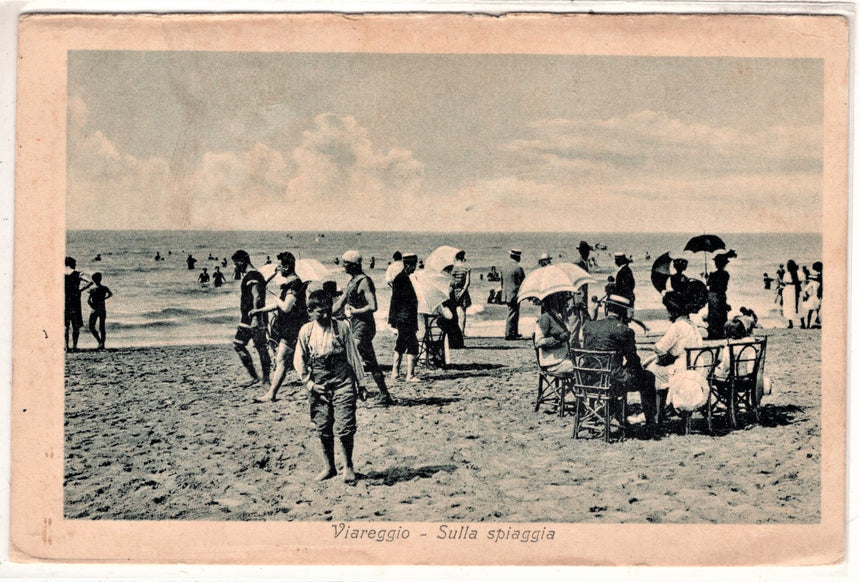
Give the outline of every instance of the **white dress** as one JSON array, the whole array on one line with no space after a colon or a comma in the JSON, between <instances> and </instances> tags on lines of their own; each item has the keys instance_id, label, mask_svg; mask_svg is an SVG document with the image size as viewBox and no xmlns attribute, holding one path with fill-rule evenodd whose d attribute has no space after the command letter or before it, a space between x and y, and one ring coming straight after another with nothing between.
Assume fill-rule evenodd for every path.
<instances>
[{"instance_id":1,"label":"white dress","mask_svg":"<svg viewBox=\"0 0 860 582\"><path fill-rule=\"evenodd\" d=\"M655 387L659 390L668 389L670 377L678 371L686 369L686 348L702 346L702 337L694 323L688 317L679 317L668 328L665 335L653 345L656 356L668 354L675 356L674 362L665 366L659 365L656 360L652 362L645 368L655 374Z\"/></svg>"},{"instance_id":2,"label":"white dress","mask_svg":"<svg viewBox=\"0 0 860 582\"><path fill-rule=\"evenodd\" d=\"M783 303L783 316L786 320L795 322L799 321L797 310L797 306L795 290L790 273L786 272L783 277L782 281L784 286L782 291Z\"/></svg>"}]
</instances>

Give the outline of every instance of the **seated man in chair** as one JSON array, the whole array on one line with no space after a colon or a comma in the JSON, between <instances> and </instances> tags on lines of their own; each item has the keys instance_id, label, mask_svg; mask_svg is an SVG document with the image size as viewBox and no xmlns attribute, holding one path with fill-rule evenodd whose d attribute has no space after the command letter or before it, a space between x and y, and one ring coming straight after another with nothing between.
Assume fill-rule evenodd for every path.
<instances>
[{"instance_id":1,"label":"seated man in chair","mask_svg":"<svg viewBox=\"0 0 860 582\"><path fill-rule=\"evenodd\" d=\"M647 427L657 426L657 406L653 374L643 369L636 350L635 335L632 329L627 325L632 318L632 303L628 298L617 295L610 295L605 302L605 319L586 321L583 327L583 349L590 350L613 351L618 354L618 360L612 371L613 387L619 392L639 391ZM626 424L626 419L619 419L622 423Z\"/></svg>"}]
</instances>

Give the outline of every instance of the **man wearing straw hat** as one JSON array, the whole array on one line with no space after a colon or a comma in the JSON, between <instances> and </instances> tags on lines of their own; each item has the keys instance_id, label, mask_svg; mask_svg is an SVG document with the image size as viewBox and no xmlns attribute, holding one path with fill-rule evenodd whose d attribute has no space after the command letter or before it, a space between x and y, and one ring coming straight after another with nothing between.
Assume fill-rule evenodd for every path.
<instances>
[{"instance_id":1,"label":"man wearing straw hat","mask_svg":"<svg viewBox=\"0 0 860 582\"><path fill-rule=\"evenodd\" d=\"M583 348L589 350L615 351L618 355L618 360L613 364L612 377L613 390L619 393L623 392L638 391L648 428L656 426L657 420L657 405L654 375L642 368L641 360L636 349L635 334L628 324L633 316L633 303L626 297L613 294L608 296L605 302L606 318L584 322L583 328ZM619 418L622 423L626 424L628 420Z\"/></svg>"},{"instance_id":2,"label":"man wearing straw hat","mask_svg":"<svg viewBox=\"0 0 860 582\"><path fill-rule=\"evenodd\" d=\"M522 251L518 249L512 249L509 254L510 259L507 263L501 270L501 284L502 300L508 307L508 313L506 321L505 334L505 340L515 340L520 338L519 328L519 312L518 293L520 286L525 278L525 274L523 269L520 265Z\"/></svg>"}]
</instances>

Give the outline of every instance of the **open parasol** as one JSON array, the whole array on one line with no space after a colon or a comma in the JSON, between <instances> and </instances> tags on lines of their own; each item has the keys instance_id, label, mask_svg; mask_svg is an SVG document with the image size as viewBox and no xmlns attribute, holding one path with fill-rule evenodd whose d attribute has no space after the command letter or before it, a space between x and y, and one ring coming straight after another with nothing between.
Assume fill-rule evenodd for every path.
<instances>
[{"instance_id":1,"label":"open parasol","mask_svg":"<svg viewBox=\"0 0 860 582\"><path fill-rule=\"evenodd\" d=\"M552 294L562 292L575 292L584 285L598 283L590 274L580 267L571 263L558 263L536 269L527 275L520 287L518 295L518 301L528 298L542 300Z\"/></svg>"},{"instance_id":2,"label":"open parasol","mask_svg":"<svg viewBox=\"0 0 860 582\"><path fill-rule=\"evenodd\" d=\"M413 273L410 277L418 300L418 312L422 314L432 314L439 306L450 298L450 278L442 274L430 272L426 271Z\"/></svg>"},{"instance_id":3,"label":"open parasol","mask_svg":"<svg viewBox=\"0 0 860 582\"><path fill-rule=\"evenodd\" d=\"M453 265L456 254L460 252L461 249L446 245L439 247L430 253L424 260L424 267L425 271L439 273L444 269Z\"/></svg>"},{"instance_id":4,"label":"open parasol","mask_svg":"<svg viewBox=\"0 0 860 582\"><path fill-rule=\"evenodd\" d=\"M314 281L333 280L335 273L316 259L297 259L295 265L295 270L298 277L304 282ZM280 263L267 263L257 269L267 280L273 273L274 274ZM277 288L287 281L279 272L271 279L270 284Z\"/></svg>"},{"instance_id":5,"label":"open parasol","mask_svg":"<svg viewBox=\"0 0 860 582\"><path fill-rule=\"evenodd\" d=\"M707 255L717 250L726 249L725 243L719 236L711 234L703 234L692 237L685 245L684 250L695 253L702 252L707 253L705 257L705 276L707 276L708 269L707 264L708 257Z\"/></svg>"},{"instance_id":6,"label":"open parasol","mask_svg":"<svg viewBox=\"0 0 860 582\"><path fill-rule=\"evenodd\" d=\"M666 288L666 284L671 275L671 265L673 260L667 251L659 256L654 262L651 269L651 281L656 290L662 293Z\"/></svg>"}]
</instances>

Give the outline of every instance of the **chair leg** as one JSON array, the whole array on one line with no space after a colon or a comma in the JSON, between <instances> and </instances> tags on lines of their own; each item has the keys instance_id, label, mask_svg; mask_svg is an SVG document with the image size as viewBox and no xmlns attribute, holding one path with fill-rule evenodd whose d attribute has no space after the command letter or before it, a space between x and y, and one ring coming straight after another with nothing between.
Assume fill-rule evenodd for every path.
<instances>
[{"instance_id":1,"label":"chair leg","mask_svg":"<svg viewBox=\"0 0 860 582\"><path fill-rule=\"evenodd\" d=\"M611 418L610 405L610 399L605 399L603 403L604 413L604 441L608 443L610 440L610 422Z\"/></svg>"},{"instance_id":2,"label":"chair leg","mask_svg":"<svg viewBox=\"0 0 860 582\"><path fill-rule=\"evenodd\" d=\"M734 386L732 385L729 392L729 400L728 404L730 421L731 426L734 430L738 425L737 419L738 415L737 408L737 394Z\"/></svg>"},{"instance_id":3,"label":"chair leg","mask_svg":"<svg viewBox=\"0 0 860 582\"><path fill-rule=\"evenodd\" d=\"M537 394L534 410L538 413L542 399L544 378L541 376L539 376Z\"/></svg>"},{"instance_id":4,"label":"chair leg","mask_svg":"<svg viewBox=\"0 0 860 582\"><path fill-rule=\"evenodd\" d=\"M685 435L690 435L691 433L692 416L692 412L688 411L684 411L685 427Z\"/></svg>"},{"instance_id":5,"label":"chair leg","mask_svg":"<svg viewBox=\"0 0 860 582\"><path fill-rule=\"evenodd\" d=\"M564 378L557 380L558 384L559 402L559 417L565 417L565 402L566 386L566 382Z\"/></svg>"},{"instance_id":6,"label":"chair leg","mask_svg":"<svg viewBox=\"0 0 860 582\"><path fill-rule=\"evenodd\" d=\"M579 434L580 425L581 417L581 398L575 395L575 410L574 427L574 431L573 438L577 439Z\"/></svg>"}]
</instances>

